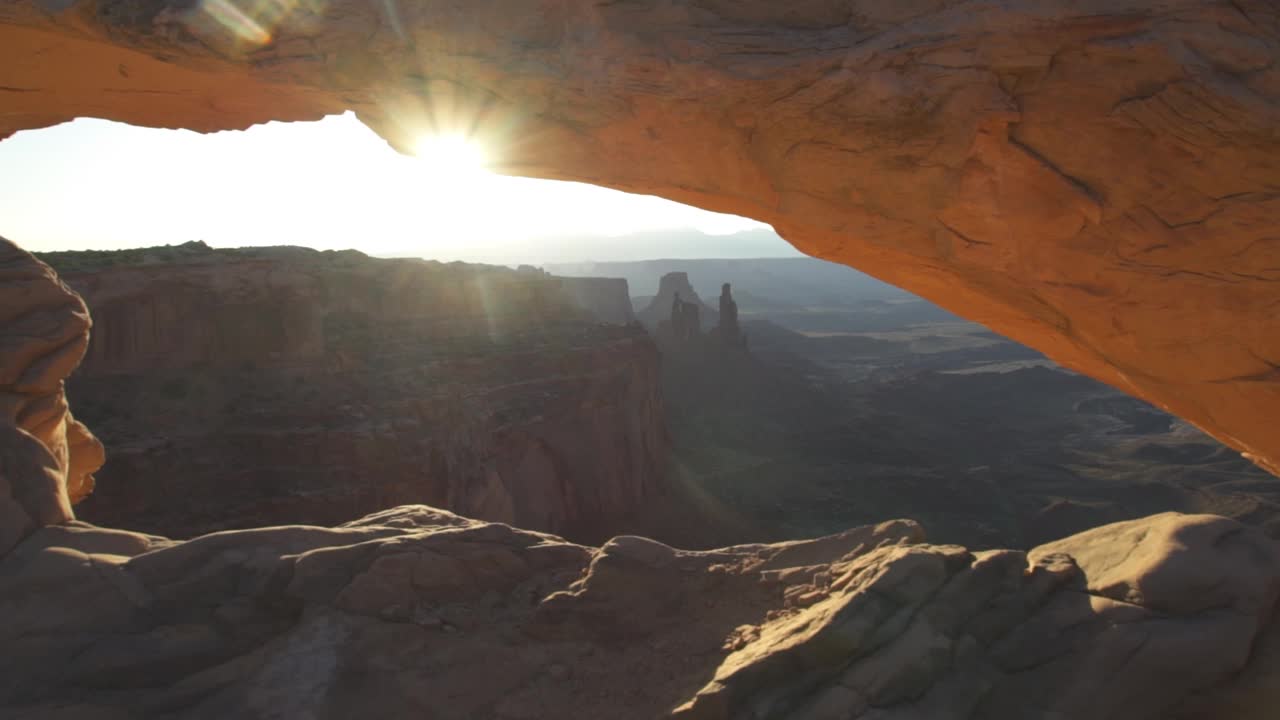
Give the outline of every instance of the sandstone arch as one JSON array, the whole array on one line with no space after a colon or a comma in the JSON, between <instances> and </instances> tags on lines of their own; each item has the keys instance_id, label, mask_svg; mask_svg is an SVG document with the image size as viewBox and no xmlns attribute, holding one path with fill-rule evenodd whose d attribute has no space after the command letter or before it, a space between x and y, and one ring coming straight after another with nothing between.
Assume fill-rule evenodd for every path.
<instances>
[{"instance_id":1,"label":"sandstone arch","mask_svg":"<svg viewBox=\"0 0 1280 720\"><path fill-rule=\"evenodd\" d=\"M272 119L299 120L350 109L399 149L433 126L463 127L494 145L504 172L591 182L759 218L809 254L855 265L1035 347L1064 363L1179 414L1280 473L1280 435L1270 427L1280 402L1280 111L1280 18L1274 2L977 2L858 0L623 2L477 0L469 3L325 0L268 3L161 0L18 0L0 5L0 137L83 115L203 131L237 128Z\"/></svg>"}]
</instances>

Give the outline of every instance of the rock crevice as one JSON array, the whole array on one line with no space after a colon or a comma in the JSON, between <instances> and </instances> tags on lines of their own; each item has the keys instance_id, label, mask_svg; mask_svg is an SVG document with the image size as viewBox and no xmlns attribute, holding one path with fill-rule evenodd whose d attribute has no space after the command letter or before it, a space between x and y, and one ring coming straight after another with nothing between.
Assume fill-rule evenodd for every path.
<instances>
[{"instance_id":1,"label":"rock crevice","mask_svg":"<svg viewBox=\"0 0 1280 720\"><path fill-rule=\"evenodd\" d=\"M1194 718L1216 698L1229 698L1237 718L1268 717L1266 684L1232 684L1271 617L1280 583L1280 551L1262 534L1221 517L1166 514L1104 527L1023 553L928 544L915 522L892 521L814 540L690 552L638 537L618 537L598 548L568 543L555 536L476 521L425 506L401 506L331 529L299 526L221 533L183 542L74 523L41 529L0 560L0 607L4 612L0 710L31 718L155 716L267 718L286 714L338 719L356 710L389 718L424 712L443 718L619 717L844 719L1065 717ZM1264 676L1275 660L1264 654L1243 677Z\"/></svg>"}]
</instances>

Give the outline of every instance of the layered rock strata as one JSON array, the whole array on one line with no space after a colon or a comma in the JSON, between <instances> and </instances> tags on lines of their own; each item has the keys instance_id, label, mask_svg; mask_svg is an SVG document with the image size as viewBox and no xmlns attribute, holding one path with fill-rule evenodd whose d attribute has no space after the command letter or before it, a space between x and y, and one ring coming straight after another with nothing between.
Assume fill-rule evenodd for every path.
<instances>
[{"instance_id":1,"label":"layered rock strata","mask_svg":"<svg viewBox=\"0 0 1280 720\"><path fill-rule=\"evenodd\" d=\"M423 506L405 506L333 528L292 526L214 534L185 542L73 523L42 529L0 560L0 714L31 719L156 717L211 718L344 717L522 718L841 719L1184 718L1270 718L1267 685L1233 680L1275 668L1274 633L1265 633L1280 585L1280 562L1274 542L1225 518L1169 514L1105 527L1024 553L928 544L912 521L892 521L814 540L687 553L640 537L617 537L598 548L572 544L550 535L479 522Z\"/></svg>"},{"instance_id":2,"label":"layered rock strata","mask_svg":"<svg viewBox=\"0 0 1280 720\"><path fill-rule=\"evenodd\" d=\"M580 312L554 277L489 267L369 258L358 253L322 253L296 248L226 251L191 245L118 254L53 254L50 258L93 310L96 324L84 363L68 385L73 404L111 447L97 490L76 512L91 521L183 537L226 528L303 522L323 525L406 502L426 502L481 518L583 537L632 510L661 485L667 450L657 351L640 328L600 325Z\"/></svg>"},{"instance_id":3,"label":"layered rock strata","mask_svg":"<svg viewBox=\"0 0 1280 720\"><path fill-rule=\"evenodd\" d=\"M628 324L637 320L632 305L627 280L620 278L570 277L558 277L559 283L569 297L580 307L587 310L599 321L612 324Z\"/></svg>"},{"instance_id":4,"label":"layered rock strata","mask_svg":"<svg viewBox=\"0 0 1280 720\"><path fill-rule=\"evenodd\" d=\"M1139 2L1119 6L1107 0L903 3L884 0L778 2L595 3L576 0L516 6L496 0L466 3L341 0L319 4L104 0L17 0L0 6L0 136L84 116L205 131L244 127L268 120L303 120L350 109L397 148L411 149L420 135L441 130L474 132L503 172L595 183L761 219L809 255L848 263L1044 352L1055 360L1185 417L1274 471L1280 468L1280 436L1270 428L1280 406L1280 334L1274 332L1280 245L1273 230L1280 221L1280 17L1274 4L1258 0Z\"/></svg>"}]
</instances>

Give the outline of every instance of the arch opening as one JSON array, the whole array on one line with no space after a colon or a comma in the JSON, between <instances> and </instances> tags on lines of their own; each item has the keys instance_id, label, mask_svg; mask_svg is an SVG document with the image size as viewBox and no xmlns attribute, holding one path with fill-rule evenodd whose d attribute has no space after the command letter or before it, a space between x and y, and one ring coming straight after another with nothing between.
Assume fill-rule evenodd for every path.
<instances>
[{"instance_id":1,"label":"arch opening","mask_svg":"<svg viewBox=\"0 0 1280 720\"><path fill-rule=\"evenodd\" d=\"M273 29L252 44L179 4L75 3L50 9L26 0L5 10L0 65L6 105L0 136L81 116L109 117L134 124L208 131L352 111L394 146L407 150L428 118L467 123L505 158L498 172L581 181L664 197L769 223L803 252L858 267L1043 351L1056 360L1183 416L1274 472L1280 448L1268 424L1280 402L1280 337L1271 331L1280 244L1273 235L1280 209L1280 146L1269 129L1278 125L1274 28L1234 9L1203 1L1110 16L1107 7L1061 3L969 13L960 8L899 10L873 3L816 5L799 19L781 8L697 3L652 16L629 6L562 5L538 16L510 12L504 4L405 3L342 4L300 5L257 25Z\"/></svg>"},{"instance_id":2,"label":"arch opening","mask_svg":"<svg viewBox=\"0 0 1280 720\"><path fill-rule=\"evenodd\" d=\"M95 493L75 508L82 520L176 537L280 523L332 524L356 513L423 499L466 514L597 541L611 535L624 508L652 505L664 463L662 425L669 429L676 486L693 487L717 522L689 521L700 532L666 537L676 524L643 519L633 530L686 546L712 546L825 533L890 516L911 515L931 534L976 547L1028 547L1113 520L1172 510L1217 512L1263 523L1246 498L1216 487L1254 481L1245 464L1159 413L1057 369L1054 363L887 284L811 258L769 258L794 248L761 228L717 239L684 229L641 233L649 224L689 222L754 228L747 220L588 186L491 175L462 136L429 136L428 157L399 155L347 114L312 123L273 123L244 131L203 135L83 121L22 135L0 147L0 215L44 233L27 246L36 251L91 245L95 252L41 254L85 298L95 324L86 358L67 386L70 405L110 450ZM475 399L504 384L548 382L539 362L504 379L500 368L523 347L572 363L593 363L557 348L555 282L598 318L622 325L637 316L663 353L661 378L627 352L613 359L631 369L598 387L588 382L578 404L598 427L590 430L552 388L544 412L553 431L527 424L531 399ZM375 256L490 262L516 269L536 292L514 295L510 276L407 260L396 270ZM195 503L174 507L161 489L177 475ZM636 483L593 490L590 477L634 471ZM415 429L359 440L366 419ZM49 219L50 199L80 201L80 212ZM675 330L674 299L692 311L693 321ZM470 358L490 374L475 376L447 358ZM405 408L409 400L451 409L442 414ZM1153 479L1165 473L1204 496ZM438 393L440 383L460 388L462 399ZM659 516L692 498L667 498ZM566 444L566 427L592 440ZM620 396L635 404L637 417L616 406ZM562 461L521 465L543 453ZM667 409L646 407L652 393Z\"/></svg>"}]
</instances>

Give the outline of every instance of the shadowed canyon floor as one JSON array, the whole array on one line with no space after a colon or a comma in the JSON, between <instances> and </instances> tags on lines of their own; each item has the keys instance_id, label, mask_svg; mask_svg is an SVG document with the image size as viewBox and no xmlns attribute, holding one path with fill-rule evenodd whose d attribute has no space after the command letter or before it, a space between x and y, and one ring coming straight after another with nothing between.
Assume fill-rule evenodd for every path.
<instances>
[{"instance_id":1,"label":"shadowed canyon floor","mask_svg":"<svg viewBox=\"0 0 1280 720\"><path fill-rule=\"evenodd\" d=\"M556 272L617 274L629 280L642 318L649 325L681 284L683 297L714 297L722 280L732 280L750 352L725 351L711 338L685 345L661 339L665 404L673 445L670 492L628 528L687 547L813 537L891 516L919 520L933 538L974 547L1031 547L1105 523L1167 511L1219 513L1262 528L1274 537L1280 529L1280 488L1269 475L1191 426L1143 402L1060 367L1037 353L849 268L813 259L702 260L549 265ZM703 307L704 327L715 324L714 309Z\"/></svg>"}]
</instances>

